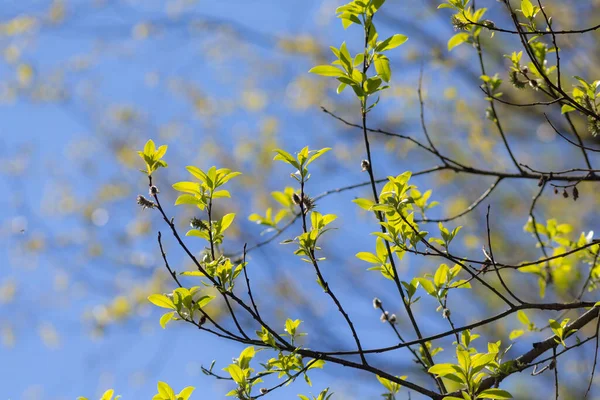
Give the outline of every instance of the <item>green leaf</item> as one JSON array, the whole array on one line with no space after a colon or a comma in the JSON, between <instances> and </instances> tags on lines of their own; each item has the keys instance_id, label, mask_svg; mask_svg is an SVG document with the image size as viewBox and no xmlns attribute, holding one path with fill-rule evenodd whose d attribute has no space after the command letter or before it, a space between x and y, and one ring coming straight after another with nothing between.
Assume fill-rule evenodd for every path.
<instances>
[{"instance_id":1,"label":"green leaf","mask_svg":"<svg viewBox=\"0 0 600 400\"><path fill-rule=\"evenodd\" d=\"M215 296L210 295L206 295L204 296L203 296L196 302L199 308L202 308L209 304L215 297Z\"/></svg>"},{"instance_id":2,"label":"green leaf","mask_svg":"<svg viewBox=\"0 0 600 400\"><path fill-rule=\"evenodd\" d=\"M378 52L390 50L399 46L403 44L408 40L407 36L400 34L396 34L383 41L376 46L375 51Z\"/></svg>"},{"instance_id":3,"label":"green leaf","mask_svg":"<svg viewBox=\"0 0 600 400\"><path fill-rule=\"evenodd\" d=\"M577 110L574 107L568 104L564 104L561 108L561 113L564 114Z\"/></svg>"},{"instance_id":4,"label":"green leaf","mask_svg":"<svg viewBox=\"0 0 600 400\"><path fill-rule=\"evenodd\" d=\"M498 389L487 389L479 393L478 398L485 399L503 400L508 399L512 399L513 397L510 393L504 390Z\"/></svg>"},{"instance_id":5,"label":"green leaf","mask_svg":"<svg viewBox=\"0 0 600 400\"><path fill-rule=\"evenodd\" d=\"M280 149L275 149L274 151L278 153L274 158L274 160L280 160L285 162L297 168L298 169L300 169L300 166L297 161L292 155L285 151Z\"/></svg>"},{"instance_id":6,"label":"green leaf","mask_svg":"<svg viewBox=\"0 0 600 400\"><path fill-rule=\"evenodd\" d=\"M173 399L175 398L175 394L173 390L167 383L160 381L159 381L157 385L158 389L158 394L159 394L168 399Z\"/></svg>"},{"instance_id":7,"label":"green leaf","mask_svg":"<svg viewBox=\"0 0 600 400\"><path fill-rule=\"evenodd\" d=\"M229 191L225 190L218 190L212 193L212 197L213 199L220 198L231 198Z\"/></svg>"},{"instance_id":8,"label":"green leaf","mask_svg":"<svg viewBox=\"0 0 600 400\"><path fill-rule=\"evenodd\" d=\"M366 210L370 211L372 206L376 204L374 201L362 198L360 198L358 199L351 200L360 207Z\"/></svg>"},{"instance_id":9,"label":"green leaf","mask_svg":"<svg viewBox=\"0 0 600 400\"><path fill-rule=\"evenodd\" d=\"M200 187L198 183L194 182L178 182L172 185L172 186L176 191L193 194L197 194L200 195Z\"/></svg>"},{"instance_id":10,"label":"green leaf","mask_svg":"<svg viewBox=\"0 0 600 400\"><path fill-rule=\"evenodd\" d=\"M520 330L515 330L511 331L510 336L509 334L509 339L512 340L513 340L523 335L524 334L524 330L522 330L518 329Z\"/></svg>"},{"instance_id":11,"label":"green leaf","mask_svg":"<svg viewBox=\"0 0 600 400\"><path fill-rule=\"evenodd\" d=\"M248 368L251 360L253 359L256 353L255 348L251 346L246 348L241 352L239 357L238 358L238 365L243 369Z\"/></svg>"},{"instance_id":12,"label":"green leaf","mask_svg":"<svg viewBox=\"0 0 600 400\"><path fill-rule=\"evenodd\" d=\"M187 204L190 205L196 205L199 203L199 199L194 196L195 195L189 194L185 194L178 196L178 197L175 202L175 205Z\"/></svg>"},{"instance_id":13,"label":"green leaf","mask_svg":"<svg viewBox=\"0 0 600 400\"><path fill-rule=\"evenodd\" d=\"M162 328L165 329L168 322L170 322L175 315L175 311L167 313L165 313L160 319L160 321L159 321Z\"/></svg>"},{"instance_id":14,"label":"green leaf","mask_svg":"<svg viewBox=\"0 0 600 400\"><path fill-rule=\"evenodd\" d=\"M316 151L313 155L309 157L304 166L307 166L322 155L331 150L331 148L323 148L323 149Z\"/></svg>"},{"instance_id":15,"label":"green leaf","mask_svg":"<svg viewBox=\"0 0 600 400\"><path fill-rule=\"evenodd\" d=\"M329 65L321 65L312 68L307 72L311 73L324 76L331 76L336 77L343 76L345 72L336 67Z\"/></svg>"},{"instance_id":16,"label":"green leaf","mask_svg":"<svg viewBox=\"0 0 600 400\"><path fill-rule=\"evenodd\" d=\"M356 254L356 257L364 261L374 264L380 264L383 262L377 256L369 252L360 252Z\"/></svg>"},{"instance_id":17,"label":"green leaf","mask_svg":"<svg viewBox=\"0 0 600 400\"><path fill-rule=\"evenodd\" d=\"M114 394L114 390L112 389L108 389L110 390L105 391L102 396L100 400L111 400Z\"/></svg>"},{"instance_id":18,"label":"green leaf","mask_svg":"<svg viewBox=\"0 0 600 400\"><path fill-rule=\"evenodd\" d=\"M448 47L448 51L450 51L455 47L465 42L469 39L469 34L464 32L463 32L455 34L450 40L449 40L447 45Z\"/></svg>"},{"instance_id":19,"label":"green leaf","mask_svg":"<svg viewBox=\"0 0 600 400\"><path fill-rule=\"evenodd\" d=\"M521 10L523 14L526 18L532 18L534 13L534 8L530 0L522 0L521 3Z\"/></svg>"},{"instance_id":20,"label":"green leaf","mask_svg":"<svg viewBox=\"0 0 600 400\"><path fill-rule=\"evenodd\" d=\"M443 376L456 373L456 370L454 365L453 364L445 363L440 363L442 364L437 364L430 368L428 370L429 373L441 376Z\"/></svg>"},{"instance_id":21,"label":"green leaf","mask_svg":"<svg viewBox=\"0 0 600 400\"><path fill-rule=\"evenodd\" d=\"M387 57L380 54L376 54L374 58L374 63L377 73L385 82L389 82L391 79L391 70L389 64L389 60Z\"/></svg>"},{"instance_id":22,"label":"green leaf","mask_svg":"<svg viewBox=\"0 0 600 400\"><path fill-rule=\"evenodd\" d=\"M155 147L155 143L151 139L147 141L144 147L143 153L149 156L153 156L156 150Z\"/></svg>"},{"instance_id":23,"label":"green leaf","mask_svg":"<svg viewBox=\"0 0 600 400\"><path fill-rule=\"evenodd\" d=\"M205 172L198 168L194 166L187 166L186 168L188 172L201 181L205 183L206 183L207 179L207 176Z\"/></svg>"},{"instance_id":24,"label":"green leaf","mask_svg":"<svg viewBox=\"0 0 600 400\"><path fill-rule=\"evenodd\" d=\"M162 294L153 294L148 297L149 301L155 305L159 307L171 309L175 310L176 308L174 304L173 305L173 301L166 296Z\"/></svg>"},{"instance_id":25,"label":"green leaf","mask_svg":"<svg viewBox=\"0 0 600 400\"><path fill-rule=\"evenodd\" d=\"M517 317L520 322L524 325L529 327L531 323L529 319L525 313L521 310L519 310L517 314Z\"/></svg>"},{"instance_id":26,"label":"green leaf","mask_svg":"<svg viewBox=\"0 0 600 400\"><path fill-rule=\"evenodd\" d=\"M189 386L185 388L177 394L177 400L188 400L192 393L195 389L195 387L193 387Z\"/></svg>"},{"instance_id":27,"label":"green leaf","mask_svg":"<svg viewBox=\"0 0 600 400\"><path fill-rule=\"evenodd\" d=\"M230 226L234 219L236 214L234 213L231 213L224 215L222 219L221 220L221 233L222 233Z\"/></svg>"},{"instance_id":28,"label":"green leaf","mask_svg":"<svg viewBox=\"0 0 600 400\"><path fill-rule=\"evenodd\" d=\"M240 384L244 382L246 380L245 375L243 371L239 366L235 364L230 364L227 368L223 369L230 373L232 379L237 383Z\"/></svg>"}]
</instances>

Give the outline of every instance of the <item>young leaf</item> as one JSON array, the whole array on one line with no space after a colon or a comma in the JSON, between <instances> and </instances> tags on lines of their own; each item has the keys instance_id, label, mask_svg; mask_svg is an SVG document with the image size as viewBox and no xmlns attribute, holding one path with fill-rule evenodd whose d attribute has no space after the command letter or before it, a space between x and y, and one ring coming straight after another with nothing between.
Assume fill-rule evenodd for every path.
<instances>
[{"instance_id":1,"label":"young leaf","mask_svg":"<svg viewBox=\"0 0 600 400\"><path fill-rule=\"evenodd\" d=\"M461 32L456 34L449 40L447 45L448 49L448 51L450 51L455 47L465 42L469 39L469 34L465 32Z\"/></svg>"},{"instance_id":2,"label":"young leaf","mask_svg":"<svg viewBox=\"0 0 600 400\"><path fill-rule=\"evenodd\" d=\"M311 73L324 76L331 76L336 77L345 75L344 74L344 72L338 68L330 65L321 65L312 68L307 72Z\"/></svg>"}]
</instances>

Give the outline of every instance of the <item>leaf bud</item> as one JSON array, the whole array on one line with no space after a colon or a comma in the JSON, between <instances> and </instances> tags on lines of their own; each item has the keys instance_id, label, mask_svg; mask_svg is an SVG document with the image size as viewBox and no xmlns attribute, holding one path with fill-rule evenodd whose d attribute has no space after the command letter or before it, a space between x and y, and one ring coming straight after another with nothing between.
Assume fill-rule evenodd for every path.
<instances>
[{"instance_id":1,"label":"leaf bud","mask_svg":"<svg viewBox=\"0 0 600 400\"><path fill-rule=\"evenodd\" d=\"M293 200L294 204L299 205L301 203L301 199L299 195L296 193L295 192L292 196L292 202Z\"/></svg>"},{"instance_id":2,"label":"leaf bud","mask_svg":"<svg viewBox=\"0 0 600 400\"><path fill-rule=\"evenodd\" d=\"M363 171L364 172L369 170L370 168L370 164L368 160L362 160L361 163L361 171Z\"/></svg>"},{"instance_id":3,"label":"leaf bud","mask_svg":"<svg viewBox=\"0 0 600 400\"><path fill-rule=\"evenodd\" d=\"M153 196L159 193L160 193L157 187L153 185L151 186L150 186L149 190L149 194Z\"/></svg>"},{"instance_id":4,"label":"leaf bud","mask_svg":"<svg viewBox=\"0 0 600 400\"><path fill-rule=\"evenodd\" d=\"M384 311L380 317L380 321L383 323L384 323L389 320L389 314L386 310L385 313Z\"/></svg>"},{"instance_id":5,"label":"leaf bud","mask_svg":"<svg viewBox=\"0 0 600 400\"><path fill-rule=\"evenodd\" d=\"M381 308L382 304L381 300L377 297L373 299L373 307L376 309Z\"/></svg>"},{"instance_id":6,"label":"leaf bud","mask_svg":"<svg viewBox=\"0 0 600 400\"><path fill-rule=\"evenodd\" d=\"M391 324L395 324L397 322L397 318L395 314L393 314L389 317L389 321Z\"/></svg>"}]
</instances>

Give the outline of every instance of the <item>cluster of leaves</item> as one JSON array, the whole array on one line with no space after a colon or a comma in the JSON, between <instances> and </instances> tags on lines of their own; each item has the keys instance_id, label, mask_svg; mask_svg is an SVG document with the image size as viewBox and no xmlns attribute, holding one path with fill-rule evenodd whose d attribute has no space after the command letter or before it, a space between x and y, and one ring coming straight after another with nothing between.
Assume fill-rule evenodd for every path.
<instances>
[{"instance_id":1,"label":"cluster of leaves","mask_svg":"<svg viewBox=\"0 0 600 400\"><path fill-rule=\"evenodd\" d=\"M162 308L173 310L164 314L160 319L160 326L164 329L171 320L179 320L194 321L197 313L209 304L215 297L211 295L202 295L200 287L196 286L189 289L185 288L177 288L173 290L171 294L154 294L149 296L148 299L152 304Z\"/></svg>"},{"instance_id":2,"label":"cluster of leaves","mask_svg":"<svg viewBox=\"0 0 600 400\"><path fill-rule=\"evenodd\" d=\"M181 390L179 393L175 394L174 390L165 382L159 381L157 385L157 389L158 393L153 396L151 400L189 400L190 397L195 389L194 387L189 386ZM105 391L99 400L117 400L122 399L120 395L114 396L114 389L110 389ZM88 400L88 398L80 396L76 400Z\"/></svg>"},{"instance_id":3,"label":"cluster of leaves","mask_svg":"<svg viewBox=\"0 0 600 400\"><path fill-rule=\"evenodd\" d=\"M443 399L448 400L511 399L512 395L505 390L493 388L480 391L480 384L486 376L493 376L502 372L512 369L512 362L501 363L501 359L508 349L501 351L500 348L501 342L488 343L488 351L484 353L479 353L475 348L470 346L472 341L476 339L479 335L472 334L467 330L461 334L460 343L456 343L456 352L457 364L443 363L437 364L429 368L429 372L457 383L461 386L461 392L463 397L447 396Z\"/></svg>"},{"instance_id":4,"label":"cluster of leaves","mask_svg":"<svg viewBox=\"0 0 600 400\"><path fill-rule=\"evenodd\" d=\"M274 230L279 230L278 225L282 220L291 216L295 215L294 209L295 205L292 199L295 192L292 187L287 187L282 191L275 191L271 193L272 198L283 207L274 213L274 209L270 207L266 209L264 217L257 213L253 213L249 216L249 220L258 224L269 227L261 233L261 235L268 233Z\"/></svg>"},{"instance_id":5,"label":"cluster of leaves","mask_svg":"<svg viewBox=\"0 0 600 400\"><path fill-rule=\"evenodd\" d=\"M302 260L309 263L325 260L325 257L315 258L315 251L321 249L317 246L317 242L324 233L332 228L325 228L338 217L333 214L329 214L323 215L317 211L308 209L305 200L307 197L304 191L304 185L310 177L308 166L315 160L327 152L332 149L328 148L310 151L308 147L304 147L301 151L298 152L296 158L286 151L279 149L274 150L278 153L273 160L279 160L296 168L297 172L290 175L299 182L301 186L300 195L294 193L292 197L301 208L304 214L310 211L310 215L311 227L301 234L292 240L287 240L282 243L297 243L298 247L294 254L303 256ZM318 282L323 286L323 282Z\"/></svg>"},{"instance_id":6,"label":"cluster of leaves","mask_svg":"<svg viewBox=\"0 0 600 400\"><path fill-rule=\"evenodd\" d=\"M377 270L387 279L395 281L417 334L421 337L410 307L421 298L415 296L420 286L439 303L438 309L454 329L447 306L448 295L451 289L472 287L470 281L458 277L466 265L440 265L435 272L401 282L394 264L394 256L401 261L406 253L426 254L431 250L453 262L460 262L448 249L462 227L449 228L439 222L440 238L433 237L415 221L415 212L424 215L438 202L429 202L431 191L422 192L410 184L411 172L390 176L380 192L376 193L374 178L369 168L375 200L360 198L353 201L360 207L377 215L382 229L376 233L375 253L359 252L356 257L371 264L370 270ZM380 41L373 19L385 0L354 0L335 10L345 29L354 24L363 27L365 38L364 50L352 56L345 42L339 48L330 47L336 59L331 64L315 66L308 72L337 78L339 94L349 85L360 102L366 139L366 114L379 102L367 103L370 97L387 88L391 78L389 59L384 53L403 44L408 38L398 34ZM204 286L216 286L224 297L233 296L234 282L247 264L235 264L219 250L227 231L236 214L227 214L219 219L212 218L213 200L231 195L220 187L239 173L213 167L206 172L190 166L186 169L200 182L178 182L172 187L182 193L175 203L193 205L207 214L207 219L194 218L188 236L202 237L210 244L196 271L183 272L183 275L205 277ZM301 375L311 385L307 372L313 368L322 368L324 362L317 358L306 361L297 342L305 334L299 331L300 320L286 319L284 333L278 334L261 321L257 312L252 316L262 325L256 334L260 341L247 338L244 343L257 345L248 347L225 369L237 386L227 394L244 400L252 398L255 387L268 375L275 375L287 385ZM504 377L516 370L514 361L502 362L509 347L501 350L501 341L488 343L486 352L479 352L470 343L479 336L467 330L456 330L456 363L434 363L432 356L443 350L423 340L418 354L411 350L424 369L436 379L443 392L443 379L457 383L462 398L446 395L445 400L509 399L513 397L507 391L482 385L485 379ZM333 298L341 313L348 318L322 278L317 263L325 258L316 256L320 238L338 216L315 211L314 201L305 193L305 184L310 178L309 165L330 149L309 150L308 145L294 155L277 148L275 160L283 161L295 169L291 176L299 183L299 190L288 188L281 192L273 192L272 196L283 208L274 213L271 207L263 215L251 214L249 220L278 231L281 220L291 216L302 218L303 231L299 236L283 242L298 245L294 253L315 267L320 285ZM600 245L591 246L585 251L573 251L590 243L591 235L582 235L576 240L568 239L571 226L550 220L545 225L529 222L524 229L534 235L543 249L551 248L557 257L516 268L539 276L541 298L545 292L545 285L552 280L560 288L574 281L566 276L573 272L572 264L577 260L590 264L589 288L597 284L600 274L597 262ZM564 114L576 110L595 114L598 82L588 83L581 78L571 97L558 98L549 76L558 69L548 65L547 55L559 49L544 42L542 36L528 35L527 48L532 60L524 65L521 51L508 57L511 62L510 79L514 86L541 89L562 105ZM461 30L448 41L449 50L463 43L470 43L481 53L479 37L486 27L493 31L494 23L483 19L486 8L477 9L467 0L448 0L438 8L454 9L453 24ZM160 319L163 327L171 320L194 322L195 312L201 311L214 297L201 294L199 287L175 289L171 295L153 295L148 298L155 305L172 310ZM502 79L496 76L481 75L488 102L488 118L497 123L492 100L499 98ZM536 18L542 10L527 0L521 0L520 12L526 21L517 27L534 33L539 29ZM166 145L156 150L153 143L140 152L146 164L149 177L161 165ZM566 347L565 339L576 331L569 326L569 318L561 321L548 320L556 342ZM386 390L382 397L392 400L402 387L397 381L376 376ZM258 371L250 364L262 349L276 352L276 356L268 359ZM539 331L522 310L516 315L527 331ZM325 400L332 396L327 389L312 399ZM520 329L510 333L511 341L525 333ZM283 337L290 338L292 349L282 347ZM360 350L360 345L351 323L347 319ZM427 247L427 251L419 251L419 242ZM261 396L271 389L261 388ZM369 77L370 66L376 73ZM303 400L309 400L308 396L298 395ZM561 256L572 251L572 256ZM401 382L407 378L395 377Z\"/></svg>"},{"instance_id":7,"label":"cluster of leaves","mask_svg":"<svg viewBox=\"0 0 600 400\"><path fill-rule=\"evenodd\" d=\"M590 285L588 290L592 290L597 286L600 269L598 257L600 245L592 245L583 251L578 251L569 256L557 257L552 260L518 268L520 272L537 275L540 289L540 296L544 298L547 282L553 282L560 290L567 290L575 284L580 272L575 266L577 262L583 262L590 265ZM531 218L523 229L530 233L540 242L536 245L552 250L551 256L559 256L591 244L593 232L582 233L574 240L568 236L574 230L570 224L559 224L556 219L548 219L545 225L538 222L534 223Z\"/></svg>"},{"instance_id":8,"label":"cluster of leaves","mask_svg":"<svg viewBox=\"0 0 600 400\"><path fill-rule=\"evenodd\" d=\"M332 46L330 48L336 58L331 65L321 65L312 68L309 72L320 75L335 77L339 82L337 93L341 93L347 86L351 87L356 95L360 100L364 111L368 112L377 104L378 100L367 107L367 101L368 97L388 88L385 83L390 82L392 73L390 67L389 58L383 53L404 44L408 39L406 35L396 34L383 40L378 40L379 36L372 19L375 14L383 4L385 0L371 0L367 1L355 0L347 4L339 7L335 10L345 29L353 24L362 25L367 38L365 50L352 57L344 41L339 49ZM374 76L368 77L367 72L371 65L374 65L376 72Z\"/></svg>"},{"instance_id":9,"label":"cluster of leaves","mask_svg":"<svg viewBox=\"0 0 600 400\"><path fill-rule=\"evenodd\" d=\"M225 190L219 188L233 178L242 173L234 172L226 168L217 169L216 167L212 167L206 172L194 166L185 167L190 174L196 178L201 182L196 182L184 181L173 184L173 187L176 191L184 193L178 197L175 203L177 205L193 205L202 210L207 210L209 220L193 219L191 224L194 229L189 230L185 235L200 237L215 245L222 243L224 233L231 225L235 217L234 213L225 214L221 219L215 221L211 220L212 215L211 210L213 200L219 198L231 198L229 191Z\"/></svg>"},{"instance_id":10,"label":"cluster of leaves","mask_svg":"<svg viewBox=\"0 0 600 400\"><path fill-rule=\"evenodd\" d=\"M155 144L152 140L148 140L144 147L142 151L138 151L138 155L143 159L146 165L146 169L141 171L149 176L160 167L165 168L169 165L161 158L166 154L168 146L166 145L161 145L157 150Z\"/></svg>"},{"instance_id":11,"label":"cluster of leaves","mask_svg":"<svg viewBox=\"0 0 600 400\"><path fill-rule=\"evenodd\" d=\"M399 392L402 386L398 383L392 381L380 376L376 376L378 380L388 392L383 394L382 397L386 400L394 400L396 399L395 395ZM407 378L407 376L399 376L400 379L403 380Z\"/></svg>"},{"instance_id":12,"label":"cluster of leaves","mask_svg":"<svg viewBox=\"0 0 600 400\"><path fill-rule=\"evenodd\" d=\"M372 232L377 236L376 253L362 252L357 253L356 257L375 265L368 270L376 270L381 272L386 279L394 280L394 273L389 261L389 256L385 242L389 242L391 251L401 260L408 249L416 249L419 242L426 238L429 232L420 230L414 219L415 204L422 213L438 203L427 203L431 191L427 191L422 196L415 186L408 184L412 173L406 172L395 177L389 177L387 182L382 189L379 196L379 203L363 198L352 200L360 207L369 211L382 212L385 216L385 221L381 225L385 227L386 232ZM451 232L440 223L439 225L442 238L430 238L430 241L443 245L446 249L459 231L461 227L454 228ZM418 201L412 196L418 194Z\"/></svg>"},{"instance_id":13,"label":"cluster of leaves","mask_svg":"<svg viewBox=\"0 0 600 400\"><path fill-rule=\"evenodd\" d=\"M450 38L447 44L448 51L464 43L474 44L481 33L482 29L482 18L487 10L486 8L481 8L474 10L472 8L469 4L471 0L448 0L448 3L443 3L438 6L438 9L448 8L457 12L452 17L453 25L461 31ZM483 21L486 24L490 24L492 21Z\"/></svg>"},{"instance_id":14,"label":"cluster of leaves","mask_svg":"<svg viewBox=\"0 0 600 400\"><path fill-rule=\"evenodd\" d=\"M261 364L262 370L256 373L254 368L250 366L251 361L254 359L258 352L252 345L244 349L239 356L232 361L234 362L222 370L228 372L232 380L237 384L236 388L227 393L227 396L235 396L242 399L248 399L252 398L253 388L258 384L264 382L263 377L271 374L276 375L278 379L287 378L286 385L290 384L297 378L299 374L303 374L305 380L310 387L312 383L308 375L308 371L315 368L323 368L325 362L322 360L311 359L306 362L300 354L293 352L286 354L282 351L278 351L277 357L269 358L267 362ZM306 335L298 331L301 320L295 320L287 319L285 325L285 333L281 336L289 336L292 340L292 344L296 338ZM263 342L269 346L275 348L275 342L271 334L264 328L260 331L255 332ZM261 393L266 394L269 389L262 388Z\"/></svg>"}]
</instances>

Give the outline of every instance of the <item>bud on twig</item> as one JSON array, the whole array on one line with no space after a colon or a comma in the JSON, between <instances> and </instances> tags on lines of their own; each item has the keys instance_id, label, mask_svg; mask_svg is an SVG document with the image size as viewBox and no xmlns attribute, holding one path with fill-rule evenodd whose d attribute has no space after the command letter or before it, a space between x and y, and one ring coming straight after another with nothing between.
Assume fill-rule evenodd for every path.
<instances>
[{"instance_id":1,"label":"bud on twig","mask_svg":"<svg viewBox=\"0 0 600 400\"><path fill-rule=\"evenodd\" d=\"M299 205L301 202L300 196L296 193L293 193L292 198L292 202L293 200L294 204Z\"/></svg>"},{"instance_id":2,"label":"bud on twig","mask_svg":"<svg viewBox=\"0 0 600 400\"><path fill-rule=\"evenodd\" d=\"M370 168L370 164L368 160L362 160L361 163L361 170L364 172L369 170Z\"/></svg>"},{"instance_id":3,"label":"bud on twig","mask_svg":"<svg viewBox=\"0 0 600 400\"><path fill-rule=\"evenodd\" d=\"M395 324L397 322L397 318L395 314L393 314L389 317L389 321L391 324Z\"/></svg>"},{"instance_id":4,"label":"bud on twig","mask_svg":"<svg viewBox=\"0 0 600 400\"><path fill-rule=\"evenodd\" d=\"M152 197L153 196L157 194L160 193L157 187L153 185L152 186L151 185L149 189L149 193Z\"/></svg>"},{"instance_id":5,"label":"bud on twig","mask_svg":"<svg viewBox=\"0 0 600 400\"><path fill-rule=\"evenodd\" d=\"M382 304L381 300L378 298L374 298L373 301L373 306L376 310L377 309L381 308Z\"/></svg>"},{"instance_id":6,"label":"bud on twig","mask_svg":"<svg viewBox=\"0 0 600 400\"><path fill-rule=\"evenodd\" d=\"M156 204L153 202L147 199L143 196L142 195L138 195L137 200L137 204L141 206L143 210L144 209L151 209L156 207Z\"/></svg>"},{"instance_id":7,"label":"bud on twig","mask_svg":"<svg viewBox=\"0 0 600 400\"><path fill-rule=\"evenodd\" d=\"M389 314L386 310L380 317L381 322L384 323L389 320Z\"/></svg>"}]
</instances>

